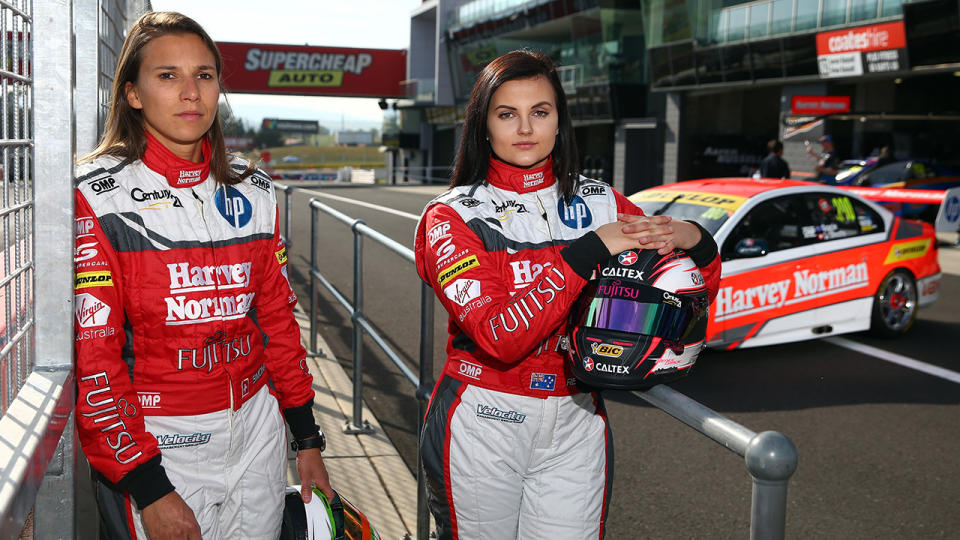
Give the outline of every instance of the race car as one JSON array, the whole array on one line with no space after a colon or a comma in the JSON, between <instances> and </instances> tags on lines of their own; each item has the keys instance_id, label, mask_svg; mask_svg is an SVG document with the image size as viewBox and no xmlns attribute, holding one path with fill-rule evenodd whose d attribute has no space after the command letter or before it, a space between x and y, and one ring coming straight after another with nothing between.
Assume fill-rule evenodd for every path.
<instances>
[{"instance_id":1,"label":"race car","mask_svg":"<svg viewBox=\"0 0 960 540\"><path fill-rule=\"evenodd\" d=\"M913 159L897 160L880 165L877 157L860 160L846 160L841 163L836 179L836 184L842 186L863 186L908 189L943 190L960 186L960 174L942 166L928 161ZM884 206L903 217L922 219L932 223L937 211L936 205L913 203L885 202Z\"/></svg>"},{"instance_id":2,"label":"race car","mask_svg":"<svg viewBox=\"0 0 960 540\"><path fill-rule=\"evenodd\" d=\"M919 308L933 303L938 297L941 279L935 230L930 224L900 218L881 206L844 189L804 181L740 178L724 178L687 181L659 186L629 196L648 215L666 214L678 219L695 219L716 238L722 262L722 276L718 295L710 309L706 341L709 347L730 349L769 345L866 330L885 336L904 334L913 325ZM956 215L948 226L956 227Z\"/></svg>"}]
</instances>

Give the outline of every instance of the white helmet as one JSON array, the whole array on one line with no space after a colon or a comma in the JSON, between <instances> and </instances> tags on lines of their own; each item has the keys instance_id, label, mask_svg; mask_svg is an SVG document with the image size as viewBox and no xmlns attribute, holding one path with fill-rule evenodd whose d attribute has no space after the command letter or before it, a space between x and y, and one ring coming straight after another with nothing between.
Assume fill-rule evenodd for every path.
<instances>
[{"instance_id":1,"label":"white helmet","mask_svg":"<svg viewBox=\"0 0 960 540\"><path fill-rule=\"evenodd\" d=\"M325 495L315 486L312 490L314 494L309 503L304 503L300 495L301 485L286 487L284 512L280 540L380 540L380 536L367 519L356 507L337 494L332 501L328 501Z\"/></svg>"}]
</instances>

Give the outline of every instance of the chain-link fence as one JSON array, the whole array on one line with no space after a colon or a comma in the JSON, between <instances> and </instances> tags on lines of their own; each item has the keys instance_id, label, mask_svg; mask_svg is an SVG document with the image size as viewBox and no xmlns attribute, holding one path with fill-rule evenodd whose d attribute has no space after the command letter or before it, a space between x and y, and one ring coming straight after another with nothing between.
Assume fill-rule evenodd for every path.
<instances>
[{"instance_id":1,"label":"chain-link fence","mask_svg":"<svg viewBox=\"0 0 960 540\"><path fill-rule=\"evenodd\" d=\"M149 0L0 0L0 237L0 409L0 538L73 538L85 536L77 531L77 484L83 483L74 474L78 458L71 414L75 398L72 362L73 330L73 210L72 199L74 160L94 147L107 112L112 76L126 30L137 16L150 8Z\"/></svg>"}]
</instances>

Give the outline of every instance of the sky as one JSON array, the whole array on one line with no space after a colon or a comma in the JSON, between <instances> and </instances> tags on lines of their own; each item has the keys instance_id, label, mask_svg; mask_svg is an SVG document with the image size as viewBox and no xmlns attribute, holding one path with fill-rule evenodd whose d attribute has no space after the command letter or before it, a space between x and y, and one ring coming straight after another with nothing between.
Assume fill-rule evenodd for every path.
<instances>
[{"instance_id":1,"label":"sky","mask_svg":"<svg viewBox=\"0 0 960 540\"><path fill-rule=\"evenodd\" d=\"M215 41L248 42L366 48L409 49L409 28L410 14L423 0L202 0L151 0L154 11L178 11L196 20ZM263 117L315 120L332 130L382 128L382 114L376 99L229 94L228 100L235 116L241 117L252 127L259 126Z\"/></svg>"}]
</instances>

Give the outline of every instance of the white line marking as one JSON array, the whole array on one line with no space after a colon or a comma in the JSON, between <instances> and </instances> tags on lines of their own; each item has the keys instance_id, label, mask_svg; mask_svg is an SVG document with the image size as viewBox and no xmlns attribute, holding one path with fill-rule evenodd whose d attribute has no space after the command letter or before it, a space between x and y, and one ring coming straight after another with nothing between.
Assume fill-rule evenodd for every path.
<instances>
[{"instance_id":1,"label":"white line marking","mask_svg":"<svg viewBox=\"0 0 960 540\"><path fill-rule=\"evenodd\" d=\"M837 337L831 337L824 340L836 345L842 347L916 370L956 383L960 384L960 373L955 372L874 347L856 342L845 338Z\"/></svg>"},{"instance_id":2,"label":"white line marking","mask_svg":"<svg viewBox=\"0 0 960 540\"><path fill-rule=\"evenodd\" d=\"M420 220L420 215L416 215L409 213L374 204L334 195L327 193L318 191L304 190L305 192L327 198L373 209L407 218L416 221Z\"/></svg>"}]
</instances>

